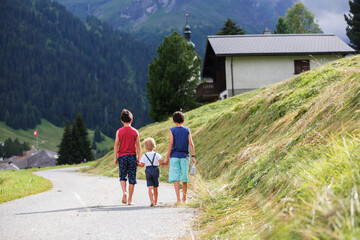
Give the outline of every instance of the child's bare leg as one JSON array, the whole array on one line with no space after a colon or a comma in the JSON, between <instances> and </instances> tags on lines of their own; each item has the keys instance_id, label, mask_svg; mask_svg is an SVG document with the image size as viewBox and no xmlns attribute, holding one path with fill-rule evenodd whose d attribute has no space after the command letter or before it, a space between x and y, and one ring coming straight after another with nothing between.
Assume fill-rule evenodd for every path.
<instances>
[{"instance_id":1,"label":"child's bare leg","mask_svg":"<svg viewBox=\"0 0 360 240\"><path fill-rule=\"evenodd\" d=\"M183 191L182 202L185 203L186 202L187 188L187 182L183 182L182 185L182 193Z\"/></svg>"},{"instance_id":2,"label":"child's bare leg","mask_svg":"<svg viewBox=\"0 0 360 240\"><path fill-rule=\"evenodd\" d=\"M128 205L133 205L132 201L132 197L134 192L134 186L136 185L132 184L129 184L129 194L128 201Z\"/></svg>"},{"instance_id":3,"label":"child's bare leg","mask_svg":"<svg viewBox=\"0 0 360 240\"><path fill-rule=\"evenodd\" d=\"M177 199L177 204L180 204L181 203L180 198L180 183L179 181L175 181L174 184L175 191Z\"/></svg>"},{"instance_id":4,"label":"child's bare leg","mask_svg":"<svg viewBox=\"0 0 360 240\"><path fill-rule=\"evenodd\" d=\"M154 188L153 186L149 186L148 188L148 192L150 201L150 206L154 206L154 196L153 192Z\"/></svg>"},{"instance_id":5,"label":"child's bare leg","mask_svg":"<svg viewBox=\"0 0 360 240\"><path fill-rule=\"evenodd\" d=\"M120 181L121 186L123 194L122 201L123 204L126 204L127 202L127 196L126 185L126 181Z\"/></svg>"},{"instance_id":6,"label":"child's bare leg","mask_svg":"<svg viewBox=\"0 0 360 240\"><path fill-rule=\"evenodd\" d=\"M154 193L154 205L157 205L158 201L158 187L154 187L153 189Z\"/></svg>"}]
</instances>

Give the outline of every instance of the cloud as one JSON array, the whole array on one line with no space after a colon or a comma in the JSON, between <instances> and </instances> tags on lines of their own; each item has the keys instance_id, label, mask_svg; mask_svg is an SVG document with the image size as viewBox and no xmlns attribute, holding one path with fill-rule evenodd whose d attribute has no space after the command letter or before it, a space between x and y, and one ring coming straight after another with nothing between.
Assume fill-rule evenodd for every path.
<instances>
[{"instance_id":1,"label":"cloud","mask_svg":"<svg viewBox=\"0 0 360 240\"><path fill-rule=\"evenodd\" d=\"M344 18L344 14L349 12L349 2L346 0L302 0L306 7L310 9L315 15L322 30L326 33L333 33L340 37L343 40L348 43L350 41L346 35L346 30L347 24Z\"/></svg>"},{"instance_id":2,"label":"cloud","mask_svg":"<svg viewBox=\"0 0 360 240\"><path fill-rule=\"evenodd\" d=\"M302 1L305 5L306 6L313 11L319 12L324 11L338 12L340 11L344 13L344 12L349 10L349 2L346 0L302 0Z\"/></svg>"},{"instance_id":3,"label":"cloud","mask_svg":"<svg viewBox=\"0 0 360 240\"><path fill-rule=\"evenodd\" d=\"M342 39L347 42L349 42L348 38L346 35L346 28L347 24L344 18L344 17L343 13L337 14L339 13L325 12L317 18L320 26L324 32L325 33L333 33L335 34Z\"/></svg>"}]
</instances>

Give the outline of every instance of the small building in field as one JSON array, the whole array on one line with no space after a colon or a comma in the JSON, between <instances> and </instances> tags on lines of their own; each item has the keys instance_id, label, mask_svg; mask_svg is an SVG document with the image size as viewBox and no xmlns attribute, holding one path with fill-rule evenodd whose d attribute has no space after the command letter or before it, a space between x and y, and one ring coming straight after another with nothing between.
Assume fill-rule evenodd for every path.
<instances>
[{"instance_id":1,"label":"small building in field","mask_svg":"<svg viewBox=\"0 0 360 240\"><path fill-rule=\"evenodd\" d=\"M350 54L354 54L356 51L349 46L334 34L263 34L259 35L227 35L208 36L207 44L202 73L202 78L206 80L199 85L196 90L196 96L198 101L209 102L229 97L263 87L286 79L301 73L312 69Z\"/></svg>"}]
</instances>

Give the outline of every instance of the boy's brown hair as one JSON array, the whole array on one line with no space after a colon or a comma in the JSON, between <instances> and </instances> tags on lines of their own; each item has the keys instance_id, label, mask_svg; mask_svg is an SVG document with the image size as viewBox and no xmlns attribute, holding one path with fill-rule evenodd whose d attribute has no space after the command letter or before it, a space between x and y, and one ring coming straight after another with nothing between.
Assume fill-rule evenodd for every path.
<instances>
[{"instance_id":1,"label":"boy's brown hair","mask_svg":"<svg viewBox=\"0 0 360 240\"><path fill-rule=\"evenodd\" d=\"M133 120L133 116L131 112L129 110L125 109L123 109L121 113L121 121L125 123L129 123Z\"/></svg>"},{"instance_id":2,"label":"boy's brown hair","mask_svg":"<svg viewBox=\"0 0 360 240\"><path fill-rule=\"evenodd\" d=\"M144 140L144 144L147 151L151 151L155 150L156 146L155 140L152 138L147 138Z\"/></svg>"},{"instance_id":3,"label":"boy's brown hair","mask_svg":"<svg viewBox=\"0 0 360 240\"><path fill-rule=\"evenodd\" d=\"M180 124L184 122L185 118L184 114L180 111L175 111L177 112L174 112L173 116L173 120L175 123L179 123Z\"/></svg>"}]
</instances>

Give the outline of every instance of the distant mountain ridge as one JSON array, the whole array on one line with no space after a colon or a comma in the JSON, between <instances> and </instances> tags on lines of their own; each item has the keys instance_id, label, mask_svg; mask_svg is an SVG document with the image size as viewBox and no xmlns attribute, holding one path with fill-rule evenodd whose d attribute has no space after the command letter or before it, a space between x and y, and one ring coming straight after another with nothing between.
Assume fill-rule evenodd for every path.
<instances>
[{"instance_id":1,"label":"distant mountain ridge","mask_svg":"<svg viewBox=\"0 0 360 240\"><path fill-rule=\"evenodd\" d=\"M136 40L127 33L114 31L110 25L92 16L88 17L85 24L57 2L48 0L0 0L1 5L0 12L1 17L0 24L0 54L1 58L0 71L0 120L15 129L25 129L34 128L43 118L58 126L64 126L66 120L72 121L78 113L82 114L87 127L94 129L99 126L103 132L109 136L114 135L117 128L121 126L120 113L123 108L128 108L134 113L134 127L140 127L150 122L148 111L149 106L146 96L147 67L155 53L154 49Z\"/></svg>"},{"instance_id":2,"label":"distant mountain ridge","mask_svg":"<svg viewBox=\"0 0 360 240\"><path fill-rule=\"evenodd\" d=\"M227 18L231 18L250 33L261 33L265 28L274 29L276 23L279 16L284 16L288 8L292 7L295 0L270 0L266 1L252 0L148 0L141 1L135 0L120 1L116 0L80 0L76 1L68 0L57 0L69 10L84 20L88 14L93 15L111 24L115 29L119 29L131 32L139 39L143 41L155 44L159 44L164 36L174 31L182 32L185 22L185 13L190 14L190 24L192 29L194 41L200 53L204 53L206 36L215 34L221 28L223 23Z\"/></svg>"}]
</instances>

